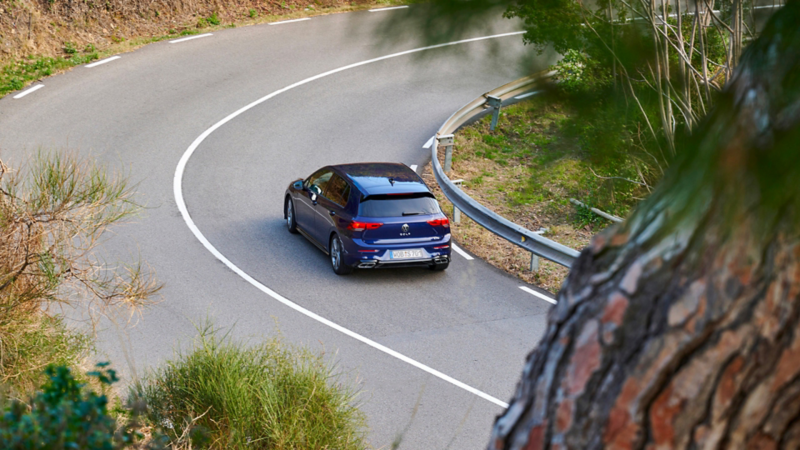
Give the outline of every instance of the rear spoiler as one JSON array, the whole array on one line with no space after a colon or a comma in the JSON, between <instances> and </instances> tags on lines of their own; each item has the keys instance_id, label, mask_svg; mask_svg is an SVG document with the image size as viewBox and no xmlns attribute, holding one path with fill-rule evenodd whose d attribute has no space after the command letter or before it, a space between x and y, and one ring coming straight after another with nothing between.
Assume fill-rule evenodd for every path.
<instances>
[{"instance_id":1,"label":"rear spoiler","mask_svg":"<svg viewBox=\"0 0 800 450\"><path fill-rule=\"evenodd\" d=\"M372 195L362 196L361 201L376 200L403 199L410 198L424 198L426 197L435 199L435 196L430 192L408 192L404 193L378 194Z\"/></svg>"}]
</instances>

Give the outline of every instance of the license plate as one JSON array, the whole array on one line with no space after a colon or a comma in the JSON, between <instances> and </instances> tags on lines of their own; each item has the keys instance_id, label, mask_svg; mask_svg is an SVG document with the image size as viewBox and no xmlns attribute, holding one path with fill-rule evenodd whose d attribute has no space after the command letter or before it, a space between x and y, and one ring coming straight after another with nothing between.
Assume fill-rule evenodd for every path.
<instances>
[{"instance_id":1,"label":"license plate","mask_svg":"<svg viewBox=\"0 0 800 450\"><path fill-rule=\"evenodd\" d=\"M406 250L395 250L391 251L391 259L418 259L424 257L422 249L410 249Z\"/></svg>"}]
</instances>

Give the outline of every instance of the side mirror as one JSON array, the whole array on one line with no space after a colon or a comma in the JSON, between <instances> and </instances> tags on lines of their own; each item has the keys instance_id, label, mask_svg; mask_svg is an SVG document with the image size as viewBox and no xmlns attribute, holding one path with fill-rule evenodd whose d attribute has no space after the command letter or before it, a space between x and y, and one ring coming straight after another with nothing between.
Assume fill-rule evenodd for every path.
<instances>
[{"instance_id":1,"label":"side mirror","mask_svg":"<svg viewBox=\"0 0 800 450\"><path fill-rule=\"evenodd\" d=\"M303 188L303 180L294 182L293 187L294 189L298 190L302 190Z\"/></svg>"},{"instance_id":2,"label":"side mirror","mask_svg":"<svg viewBox=\"0 0 800 450\"><path fill-rule=\"evenodd\" d=\"M316 204L317 202L317 194L313 192L312 191L310 198L312 202L312 203Z\"/></svg>"}]
</instances>

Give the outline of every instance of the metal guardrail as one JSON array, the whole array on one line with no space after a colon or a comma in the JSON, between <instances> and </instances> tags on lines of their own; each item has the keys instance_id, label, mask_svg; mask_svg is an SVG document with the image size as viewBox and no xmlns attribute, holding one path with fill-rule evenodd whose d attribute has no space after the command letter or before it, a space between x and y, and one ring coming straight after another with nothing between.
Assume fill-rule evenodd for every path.
<instances>
[{"instance_id":1,"label":"metal guardrail","mask_svg":"<svg viewBox=\"0 0 800 450\"><path fill-rule=\"evenodd\" d=\"M502 101L508 101L519 95L536 91L554 74L549 72L523 78L497 88L472 101L457 111L447 119L434 136L431 147L433 172L437 182L445 195L453 205L479 224L495 234L504 238L537 256L553 261L569 268L579 254L578 251L543 237L496 214L467 195L452 181L446 176L438 157L439 137L451 137L452 133L472 119L486 113L488 106L490 96L497 107L493 107L496 116L499 112L499 103L494 99L498 98Z\"/></svg>"}]
</instances>

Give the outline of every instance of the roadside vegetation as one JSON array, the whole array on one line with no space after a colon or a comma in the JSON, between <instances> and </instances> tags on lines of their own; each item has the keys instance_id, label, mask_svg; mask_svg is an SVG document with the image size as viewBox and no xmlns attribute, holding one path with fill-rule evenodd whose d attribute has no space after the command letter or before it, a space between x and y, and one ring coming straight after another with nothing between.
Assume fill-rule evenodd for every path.
<instances>
[{"instance_id":1,"label":"roadside vegetation","mask_svg":"<svg viewBox=\"0 0 800 450\"><path fill-rule=\"evenodd\" d=\"M293 449L330 449L353 450L367 448L365 416L357 407L356 393L321 356L303 348L291 347L277 339L250 345L234 341L207 324L201 330L190 353L177 353L175 359L154 370L136 386L134 396L147 404L147 417L150 423L158 425L169 439L172 446L180 448L258 449L288 450Z\"/></svg>"},{"instance_id":2,"label":"roadside vegetation","mask_svg":"<svg viewBox=\"0 0 800 450\"><path fill-rule=\"evenodd\" d=\"M290 0L271 2L256 0L232 3L222 3L211 0L187 3L179 1L155 2L114 0L98 3L87 0L50 0L43 3L22 1L0 2L0 97L12 91L20 90L32 82L79 65L115 54L130 51L148 43L220 29L266 22L357 10L406 3L400 0L356 0L351 2L342 0Z\"/></svg>"},{"instance_id":3,"label":"roadside vegetation","mask_svg":"<svg viewBox=\"0 0 800 450\"><path fill-rule=\"evenodd\" d=\"M595 12L568 1L558 1L553 4L510 2L505 15L525 19L525 41L539 51L551 46L562 54L562 59L552 67L555 82L545 94L503 110L497 129L491 132L488 118L456 132L452 179L464 179L464 190L479 202L512 221L553 240L579 250L586 246L592 236L611 223L589 211L593 207L624 218L640 201L647 197L676 157L676 142L691 134L698 121L713 105L720 87L730 78L746 34L751 36L755 29L739 11L724 8L721 17L712 16L704 6L700 14L659 21L655 4L601 3ZM530 270L530 253L502 240L467 219L453 227L454 237L468 249L498 267L556 293L569 270L542 259L538 273ZM459 2L441 0L436 3L445 15ZM721 23L737 33L726 35L711 24L712 19ZM588 206L570 204L571 197Z\"/></svg>"},{"instance_id":4,"label":"roadside vegetation","mask_svg":"<svg viewBox=\"0 0 800 450\"><path fill-rule=\"evenodd\" d=\"M114 174L92 162L69 155L41 152L25 169L13 169L0 162L0 389L0 448L176 448L365 449L366 422L356 403L356 391L335 372L335 368L309 349L288 346L277 339L251 345L233 341L209 325L202 328L193 350L179 354L162 368L153 368L123 403L124 396L111 388L118 378L106 362L89 371L86 365L93 355L94 334L67 324L59 311L59 306L91 311L91 320L132 314L153 304L161 285L143 262L121 263L113 267L98 263L93 252L111 227L134 216L142 208L135 202L135 192L125 175Z\"/></svg>"},{"instance_id":5,"label":"roadside vegetation","mask_svg":"<svg viewBox=\"0 0 800 450\"><path fill-rule=\"evenodd\" d=\"M11 388L10 394L17 397L27 394L32 387L41 385L43 369L51 364L65 365L77 370L92 348L92 339L80 331L70 329L54 311L60 306L85 308L96 313L95 317L123 312L128 314L151 304L160 287L155 275L140 260L110 268L97 262L92 253L110 227L135 215L141 207L134 201L134 191L126 177L109 174L105 168L70 155L42 152L25 168L13 169L0 162L0 343L0 382Z\"/></svg>"},{"instance_id":6,"label":"roadside vegetation","mask_svg":"<svg viewBox=\"0 0 800 450\"><path fill-rule=\"evenodd\" d=\"M636 153L620 145L615 145L616 158L598 158L586 149L586 145L601 146L603 141L623 142L618 135L625 130L598 129L580 119L571 103L557 92L532 98L503 109L496 130L490 131L489 116L457 132L450 179L463 179L462 189L474 199L506 218L532 231L541 231L543 236L575 249L581 249L587 245L593 235L611 223L607 220L569 202L573 197L589 206L623 217L649 192L649 185L657 177L642 170L648 167L633 157ZM494 265L529 282L556 293L568 271L560 265L541 259L539 271L530 271L530 253L496 236L462 214L461 224L451 223L451 229L457 242L471 252ZM437 186L429 171L425 175L430 186ZM442 205L449 205L444 196L437 192ZM452 206L444 206L452 220Z\"/></svg>"}]
</instances>

